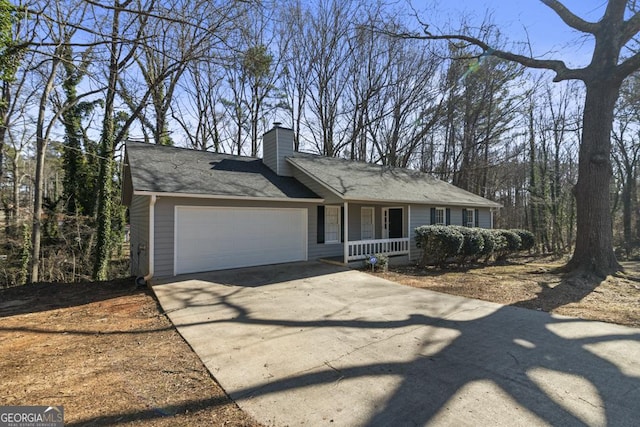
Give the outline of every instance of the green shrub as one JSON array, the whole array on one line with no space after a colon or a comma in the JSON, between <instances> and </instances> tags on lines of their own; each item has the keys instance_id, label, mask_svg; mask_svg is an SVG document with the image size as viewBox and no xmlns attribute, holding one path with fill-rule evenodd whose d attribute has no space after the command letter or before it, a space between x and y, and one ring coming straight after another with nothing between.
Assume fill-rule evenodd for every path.
<instances>
[{"instance_id":1,"label":"green shrub","mask_svg":"<svg viewBox=\"0 0 640 427\"><path fill-rule=\"evenodd\" d=\"M494 229L472 228L461 226L443 226L429 225L415 228L417 248L422 249L422 264L442 267L452 258L462 265L471 261L476 261L482 259L486 264L493 256L497 260L502 260L519 251L532 249L535 244L534 234L526 230L516 229L511 230L501 229Z\"/></svg>"},{"instance_id":2,"label":"green shrub","mask_svg":"<svg viewBox=\"0 0 640 427\"><path fill-rule=\"evenodd\" d=\"M430 226L422 226L415 229L416 236L418 247L422 249L422 259L423 265L434 264L441 267L444 266L449 259L458 255L464 242L464 236L456 227L446 226L428 225Z\"/></svg>"},{"instance_id":3,"label":"green shrub","mask_svg":"<svg viewBox=\"0 0 640 427\"><path fill-rule=\"evenodd\" d=\"M365 267L373 270L380 271L387 271L388 269L389 257L383 254L376 254L369 257L364 260ZM372 263L372 258L375 257L376 259L375 263Z\"/></svg>"},{"instance_id":4,"label":"green shrub","mask_svg":"<svg viewBox=\"0 0 640 427\"><path fill-rule=\"evenodd\" d=\"M479 228L471 228L460 226L450 226L454 228L463 235L463 243L458 254L458 262L462 265L469 261L476 260L480 257L485 245L484 238Z\"/></svg>"},{"instance_id":5,"label":"green shrub","mask_svg":"<svg viewBox=\"0 0 640 427\"><path fill-rule=\"evenodd\" d=\"M493 230L494 234L498 239L498 243L495 247L494 252L497 256L497 260L504 260L510 255L519 251L522 243L520 236L512 230L497 229Z\"/></svg>"},{"instance_id":6,"label":"green shrub","mask_svg":"<svg viewBox=\"0 0 640 427\"><path fill-rule=\"evenodd\" d=\"M534 248L535 244L535 237L533 233L527 230L521 229L510 230L516 233L521 239L520 251L528 251Z\"/></svg>"},{"instance_id":7,"label":"green shrub","mask_svg":"<svg viewBox=\"0 0 640 427\"><path fill-rule=\"evenodd\" d=\"M478 257L484 257L484 262L487 263L494 253L499 242L498 236L490 229L485 229L479 228L478 231L482 236L484 241L484 245Z\"/></svg>"}]
</instances>

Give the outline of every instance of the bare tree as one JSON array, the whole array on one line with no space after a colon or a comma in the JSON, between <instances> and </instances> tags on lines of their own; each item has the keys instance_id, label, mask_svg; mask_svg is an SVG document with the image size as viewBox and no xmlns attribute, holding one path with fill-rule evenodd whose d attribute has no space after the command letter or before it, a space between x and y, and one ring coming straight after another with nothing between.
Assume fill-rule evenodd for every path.
<instances>
[{"instance_id":1,"label":"bare tree","mask_svg":"<svg viewBox=\"0 0 640 427\"><path fill-rule=\"evenodd\" d=\"M611 135L614 108L622 82L632 73L640 68L640 53L634 53L627 57L623 55L640 30L640 14L632 10L629 18L626 13L636 2L625 0L609 0L602 18L597 22L589 22L577 16L557 0L542 0L552 10L570 27L595 39L592 61L584 68L570 68L561 60L538 59L495 48L481 39L463 34L428 34L416 37L432 40L456 40L469 43L482 49L484 54L521 64L527 67L555 71L554 81L577 80L584 82L586 90L583 121L584 125L579 154L579 177L575 187L577 210L577 240L573 255L566 267L568 271L592 273L602 277L621 269L613 250L611 213L609 203L609 187L612 175L611 150Z\"/></svg>"},{"instance_id":2,"label":"bare tree","mask_svg":"<svg viewBox=\"0 0 640 427\"><path fill-rule=\"evenodd\" d=\"M614 143L613 156L615 167L616 180L619 184L622 202L622 222L624 247L628 257L632 247L637 241L640 236L633 231L632 223L634 210L637 206L637 188L638 168L640 161L640 132L638 128L640 124L640 100L637 93L638 85L638 77L635 75L627 80L623 86L620 101L616 109L614 127L612 135ZM637 223L640 217L636 215Z\"/></svg>"},{"instance_id":3,"label":"bare tree","mask_svg":"<svg viewBox=\"0 0 640 427\"><path fill-rule=\"evenodd\" d=\"M219 65L212 58L208 60L192 61L187 68L186 75L180 86L183 95L172 104L172 117L182 129L191 147L198 150L220 152L224 150L221 132L221 128L224 124L225 117L220 112L219 102L222 97L221 93L222 77Z\"/></svg>"},{"instance_id":4,"label":"bare tree","mask_svg":"<svg viewBox=\"0 0 640 427\"><path fill-rule=\"evenodd\" d=\"M48 114L48 106L58 70L61 63L63 46L70 41L76 30L67 24L81 20L85 9L75 4L70 4L63 7L56 3L53 13L54 19L46 20L44 30L49 37L48 44L52 45L52 50L43 59L38 70L41 75L41 82L42 86L36 122L36 153L35 184L32 233L31 245L32 251L30 266L29 282L37 282L39 278L39 270L40 264L44 191L45 159L50 136L54 126L65 109L59 109L51 118Z\"/></svg>"},{"instance_id":5,"label":"bare tree","mask_svg":"<svg viewBox=\"0 0 640 427\"><path fill-rule=\"evenodd\" d=\"M342 96L348 81L347 75L349 63L352 53L347 42L354 29L353 17L359 16L361 5L354 1L345 2L321 2L315 10L308 10L306 15L307 23L306 30L303 34L306 40L305 54L311 58L309 65L308 109L307 122L311 131L315 148L321 154L332 157L337 155L349 143L344 134L337 131L343 113Z\"/></svg>"}]
</instances>

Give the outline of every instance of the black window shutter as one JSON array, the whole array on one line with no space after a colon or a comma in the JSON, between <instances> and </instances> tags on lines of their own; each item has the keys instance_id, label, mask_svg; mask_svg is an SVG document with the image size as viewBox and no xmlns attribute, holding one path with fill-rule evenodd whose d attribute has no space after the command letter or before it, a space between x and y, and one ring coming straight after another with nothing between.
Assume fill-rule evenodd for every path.
<instances>
[{"instance_id":1,"label":"black window shutter","mask_svg":"<svg viewBox=\"0 0 640 427\"><path fill-rule=\"evenodd\" d=\"M451 223L451 212L450 208L446 208L446 225L450 225Z\"/></svg>"},{"instance_id":2,"label":"black window shutter","mask_svg":"<svg viewBox=\"0 0 640 427\"><path fill-rule=\"evenodd\" d=\"M317 243L325 243L325 206L317 206Z\"/></svg>"},{"instance_id":3,"label":"black window shutter","mask_svg":"<svg viewBox=\"0 0 640 427\"><path fill-rule=\"evenodd\" d=\"M344 234L345 226L344 221L345 217L344 212L344 207L341 207L341 242L344 242Z\"/></svg>"},{"instance_id":4,"label":"black window shutter","mask_svg":"<svg viewBox=\"0 0 640 427\"><path fill-rule=\"evenodd\" d=\"M466 209L462 209L462 226L467 226L467 211Z\"/></svg>"},{"instance_id":5,"label":"black window shutter","mask_svg":"<svg viewBox=\"0 0 640 427\"><path fill-rule=\"evenodd\" d=\"M475 227L479 227L479 209L475 209L475 214L474 218L475 222Z\"/></svg>"},{"instance_id":6,"label":"black window shutter","mask_svg":"<svg viewBox=\"0 0 640 427\"><path fill-rule=\"evenodd\" d=\"M436 208L434 207L433 206L430 210L430 214L431 218L430 219L430 223L431 225L435 224L436 220Z\"/></svg>"}]
</instances>

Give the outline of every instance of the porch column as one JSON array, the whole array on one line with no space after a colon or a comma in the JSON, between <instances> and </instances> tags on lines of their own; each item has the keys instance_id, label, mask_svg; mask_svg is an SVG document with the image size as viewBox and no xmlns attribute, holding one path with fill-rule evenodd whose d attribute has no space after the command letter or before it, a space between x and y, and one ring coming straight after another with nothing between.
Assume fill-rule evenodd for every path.
<instances>
[{"instance_id":1,"label":"porch column","mask_svg":"<svg viewBox=\"0 0 640 427\"><path fill-rule=\"evenodd\" d=\"M348 214L348 202L344 202L344 220L343 229L344 227L343 257L344 257L343 261L346 265L348 263L349 251L348 243L349 239L349 230L348 223L349 225Z\"/></svg>"}]
</instances>

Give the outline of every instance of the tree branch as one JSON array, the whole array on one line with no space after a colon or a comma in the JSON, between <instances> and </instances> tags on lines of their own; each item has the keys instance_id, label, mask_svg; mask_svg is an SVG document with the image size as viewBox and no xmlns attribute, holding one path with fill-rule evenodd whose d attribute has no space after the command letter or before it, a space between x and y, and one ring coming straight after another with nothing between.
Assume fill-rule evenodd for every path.
<instances>
[{"instance_id":1,"label":"tree branch","mask_svg":"<svg viewBox=\"0 0 640 427\"><path fill-rule=\"evenodd\" d=\"M541 0L541 2L550 8L570 27L582 32L594 34L600 26L597 24L586 21L574 14L560 2L556 0Z\"/></svg>"},{"instance_id":2,"label":"tree branch","mask_svg":"<svg viewBox=\"0 0 640 427\"><path fill-rule=\"evenodd\" d=\"M432 35L428 34L425 36L416 36L416 37L429 40L457 40L464 41L479 47L484 50L485 54L494 56L506 60L516 62L527 67L539 69L546 69L556 72L555 82L573 79L582 80L585 78L584 69L571 69L567 67L563 61L557 60L549 60L537 59L501 50L491 48L488 44L477 38L463 35Z\"/></svg>"},{"instance_id":3,"label":"tree branch","mask_svg":"<svg viewBox=\"0 0 640 427\"><path fill-rule=\"evenodd\" d=\"M623 24L623 29L621 33L620 40L620 44L624 45L632 39L640 30L640 13L636 13L628 20Z\"/></svg>"},{"instance_id":4,"label":"tree branch","mask_svg":"<svg viewBox=\"0 0 640 427\"><path fill-rule=\"evenodd\" d=\"M616 68L615 72L618 79L622 80L629 76L632 73L640 69L640 52L627 59L619 65Z\"/></svg>"}]
</instances>

